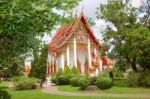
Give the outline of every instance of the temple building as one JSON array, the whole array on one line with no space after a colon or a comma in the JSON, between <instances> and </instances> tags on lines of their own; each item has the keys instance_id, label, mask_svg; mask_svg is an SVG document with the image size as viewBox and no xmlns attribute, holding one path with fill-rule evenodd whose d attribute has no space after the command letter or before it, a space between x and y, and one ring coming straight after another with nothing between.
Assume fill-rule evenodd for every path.
<instances>
[{"instance_id":1,"label":"temple building","mask_svg":"<svg viewBox=\"0 0 150 99\"><path fill-rule=\"evenodd\" d=\"M102 66L102 62L99 51L101 45L99 41L95 36L82 12L79 17L74 19L71 23L67 24L58 29L55 35L52 39L50 43L48 45L48 50L47 75L50 75L57 72L61 69L64 70L66 66L69 66L71 69L74 65L77 68L80 74L85 74L89 73L91 75L96 75L101 72L102 72L103 67Z\"/></svg>"}]
</instances>

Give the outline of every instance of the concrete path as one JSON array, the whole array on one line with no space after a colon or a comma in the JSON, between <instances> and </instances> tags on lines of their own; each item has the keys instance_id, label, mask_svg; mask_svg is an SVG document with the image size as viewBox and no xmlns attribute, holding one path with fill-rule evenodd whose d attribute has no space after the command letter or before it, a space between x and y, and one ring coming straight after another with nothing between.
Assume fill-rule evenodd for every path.
<instances>
[{"instance_id":1,"label":"concrete path","mask_svg":"<svg viewBox=\"0 0 150 99\"><path fill-rule=\"evenodd\" d=\"M115 94L107 93L86 93L72 92L65 92L57 90L57 86L45 85L44 86L44 87L42 91L46 93L54 94L55 95L70 96L88 96L103 97L123 97L138 98L146 98L150 99L150 94L121 94L113 93Z\"/></svg>"}]
</instances>

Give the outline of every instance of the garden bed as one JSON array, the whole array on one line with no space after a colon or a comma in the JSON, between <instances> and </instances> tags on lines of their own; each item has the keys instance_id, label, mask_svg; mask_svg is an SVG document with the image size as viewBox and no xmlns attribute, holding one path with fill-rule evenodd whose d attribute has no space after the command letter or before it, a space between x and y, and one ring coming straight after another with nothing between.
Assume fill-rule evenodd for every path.
<instances>
[{"instance_id":1,"label":"garden bed","mask_svg":"<svg viewBox=\"0 0 150 99\"><path fill-rule=\"evenodd\" d=\"M97 93L115 93L130 94L149 94L150 92L150 88L140 88L142 87L138 88L125 87L121 87L113 86L112 88L104 90L100 90L100 89L96 91L89 91L87 92ZM80 91L80 87L73 87L70 85L60 85L59 87L58 85L58 90L68 92L86 92L88 91L86 90L82 91L81 89Z\"/></svg>"}]
</instances>

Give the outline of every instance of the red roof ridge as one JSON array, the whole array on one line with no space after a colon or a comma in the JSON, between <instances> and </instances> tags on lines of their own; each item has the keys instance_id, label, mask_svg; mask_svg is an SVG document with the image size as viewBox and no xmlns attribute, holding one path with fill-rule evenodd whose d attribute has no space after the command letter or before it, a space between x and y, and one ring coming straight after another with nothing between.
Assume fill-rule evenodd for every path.
<instances>
[{"instance_id":1,"label":"red roof ridge","mask_svg":"<svg viewBox=\"0 0 150 99\"><path fill-rule=\"evenodd\" d=\"M55 50L57 49L64 45L70 37L71 37L78 26L79 22L81 21L83 22L85 26L84 26L88 32L90 36L94 41L97 45L100 45L98 41L97 40L97 39L90 28L86 20L84 14L83 16L83 12L82 11L79 17L79 18L73 20L73 22L63 25L62 27L58 29L55 35L52 39L48 46L49 48L48 47L49 52L57 51Z\"/></svg>"}]
</instances>

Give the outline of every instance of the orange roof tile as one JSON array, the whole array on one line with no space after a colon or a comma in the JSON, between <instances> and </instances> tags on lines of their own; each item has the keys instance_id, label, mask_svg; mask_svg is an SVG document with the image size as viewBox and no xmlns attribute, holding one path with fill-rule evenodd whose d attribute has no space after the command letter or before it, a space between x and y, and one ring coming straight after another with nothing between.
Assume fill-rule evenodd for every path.
<instances>
[{"instance_id":1,"label":"orange roof tile","mask_svg":"<svg viewBox=\"0 0 150 99\"><path fill-rule=\"evenodd\" d=\"M51 52L57 52L57 48L58 49L63 46L63 45L67 43L68 39L72 36L74 32L77 28L79 25L80 20L84 25L85 29L87 30L89 34L91 39L93 39L94 42L98 45L100 45L97 39L94 35L87 22L85 17L84 16L82 12L80 16L80 17L76 19L72 22L68 24L66 24L57 30L56 34L55 35L52 39L50 43L48 45L48 51Z\"/></svg>"}]
</instances>

